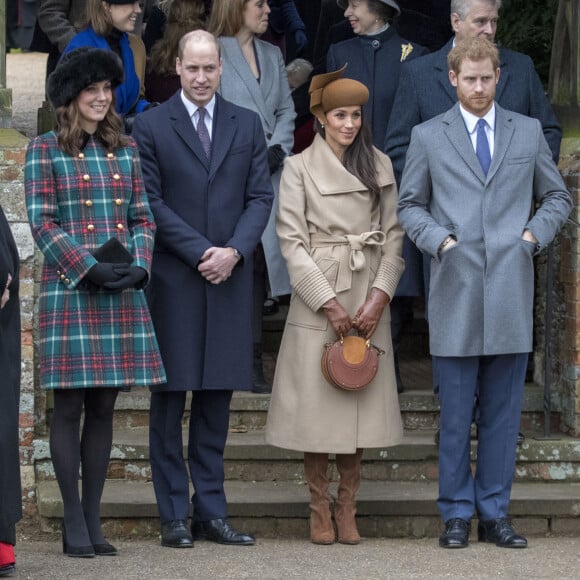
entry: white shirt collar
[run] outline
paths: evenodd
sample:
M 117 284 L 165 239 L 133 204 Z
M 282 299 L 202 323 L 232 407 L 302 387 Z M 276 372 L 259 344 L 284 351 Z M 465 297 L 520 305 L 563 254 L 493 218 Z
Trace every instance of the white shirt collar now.
M 190 101 L 184 94 L 183 88 L 180 93 L 181 99 L 183 103 L 186 108 L 190 118 L 193 118 L 193 116 L 197 111 L 199 107 Z M 215 93 L 209 102 L 204 106 L 210 119 L 213 119 L 216 100 Z
M 460 103 L 460 111 L 465 123 L 467 130 L 470 135 L 476 130 L 477 122 L 481 118 L 467 111 Z M 493 132 L 495 129 L 495 119 L 496 115 L 495 106 L 495 102 L 491 108 L 486 114 L 483 118 L 487 123 L 487 129 Z

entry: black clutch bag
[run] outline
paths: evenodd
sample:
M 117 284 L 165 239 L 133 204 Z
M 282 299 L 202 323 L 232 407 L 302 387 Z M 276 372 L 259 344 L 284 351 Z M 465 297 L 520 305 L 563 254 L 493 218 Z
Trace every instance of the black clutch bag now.
M 91 253 L 99 262 L 104 262 L 120 264 L 120 263 L 131 264 L 133 261 L 133 256 L 117 238 L 113 237 Z

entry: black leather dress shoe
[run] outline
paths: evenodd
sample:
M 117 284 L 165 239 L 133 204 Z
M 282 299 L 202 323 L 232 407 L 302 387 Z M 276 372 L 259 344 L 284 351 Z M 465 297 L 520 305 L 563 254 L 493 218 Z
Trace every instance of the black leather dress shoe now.
M 161 545 L 166 547 L 179 548 L 193 548 L 193 540 L 185 520 L 174 520 L 162 524 L 161 539 Z
M 234 530 L 225 517 L 204 522 L 195 522 L 192 526 L 192 535 L 195 540 L 206 540 L 227 545 L 255 545 L 255 539 L 253 536 Z
M 471 522 L 460 518 L 452 518 L 445 523 L 445 530 L 439 539 L 439 546 L 445 548 L 464 548 L 468 547 Z
M 510 548 L 527 548 L 527 540 L 524 536 L 517 534 L 508 518 L 501 518 L 484 521 L 480 520 L 478 524 L 478 541 L 494 543 L 499 547 Z

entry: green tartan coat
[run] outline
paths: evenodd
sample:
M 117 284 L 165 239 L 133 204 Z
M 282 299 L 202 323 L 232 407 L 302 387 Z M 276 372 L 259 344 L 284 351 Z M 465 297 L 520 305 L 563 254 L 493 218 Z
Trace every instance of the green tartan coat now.
M 165 374 L 143 290 L 130 289 L 114 294 L 101 290 L 91 293 L 78 285 L 96 261 L 91 252 L 113 237 L 117 237 L 134 257 L 132 265 L 143 267 L 149 274 L 154 240 L 155 226 L 144 190 L 138 154 L 134 142 L 109 154 L 100 141 L 91 136 L 81 154 L 72 158 L 58 147 L 55 132 L 50 132 L 33 139 L 27 150 L 25 172 L 25 189 L 27 210 L 33 236 L 45 258 L 42 274 L 39 303 L 40 357 L 40 385 L 46 389 L 147 386 L 166 382 Z

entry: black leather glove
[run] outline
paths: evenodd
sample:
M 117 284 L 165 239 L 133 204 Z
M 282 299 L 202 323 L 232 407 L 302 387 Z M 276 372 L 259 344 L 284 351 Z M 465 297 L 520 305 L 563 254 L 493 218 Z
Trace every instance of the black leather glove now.
M 106 282 L 103 286 L 110 290 L 122 290 L 132 288 L 140 289 L 143 285 L 147 274 L 146 270 L 138 266 L 132 266 L 128 267 L 118 266 L 114 269 L 117 273 L 122 275 L 122 277 L 116 281 Z
M 128 268 L 130 264 L 119 264 L 104 262 L 100 262 L 91 267 L 85 276 L 85 279 L 95 285 L 100 287 L 104 287 L 106 283 L 116 282 L 122 278 L 123 274 L 116 271 L 119 267 Z
M 304 51 L 307 45 L 308 41 L 307 35 L 303 29 L 297 29 L 294 33 L 294 41 L 296 46 L 296 50 L 297 56 L 300 56 Z
M 283 162 L 284 158 L 284 152 L 280 144 L 276 144 L 268 147 L 268 160 L 270 176 L 271 175 L 276 172 Z

